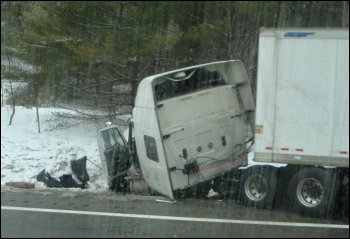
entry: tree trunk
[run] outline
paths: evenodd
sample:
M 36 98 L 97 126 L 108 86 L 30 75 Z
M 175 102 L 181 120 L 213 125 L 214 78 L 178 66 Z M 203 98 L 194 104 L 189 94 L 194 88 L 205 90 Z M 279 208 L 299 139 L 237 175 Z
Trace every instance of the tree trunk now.
M 36 103 L 36 112 L 37 118 L 38 128 L 38 132 L 41 133 L 40 126 L 39 112 L 38 103 Z
M 13 124 L 12 123 L 13 118 L 15 113 L 15 107 L 16 99 L 14 95 L 12 86 L 12 82 L 10 82 L 10 89 L 12 101 L 12 113 L 10 118 L 9 125 Z
M 34 90 L 35 100 L 36 112 L 38 127 L 38 132 L 41 133 L 40 129 L 40 125 L 39 110 L 39 86 L 37 82 L 34 82 Z
M 15 98 L 13 98 L 12 101 L 12 113 L 10 119 L 9 125 L 13 124 L 12 123 L 13 118 L 15 113 Z
M 2 83 L 1 84 L 1 106 L 4 106 L 4 91 Z

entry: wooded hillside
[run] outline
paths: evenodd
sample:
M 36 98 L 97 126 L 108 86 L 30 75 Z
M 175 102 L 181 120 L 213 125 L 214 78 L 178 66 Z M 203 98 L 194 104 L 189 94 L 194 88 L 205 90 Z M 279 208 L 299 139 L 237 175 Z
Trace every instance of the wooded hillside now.
M 144 2 L 128 1 L 1 1 L 1 80 L 20 80 L 27 83 L 25 89 L 13 95 L 19 104 L 31 106 L 44 104 L 72 106 L 77 104 L 89 108 L 101 109 L 112 116 L 117 112 L 130 112 L 139 81 L 149 75 L 191 65 L 221 60 L 240 59 L 244 62 L 254 91 L 257 66 L 258 35 L 260 27 L 349 27 L 349 1 L 254 1 L 250 2 L 238 1 L 178 1 L 166 2 L 150 1 Z

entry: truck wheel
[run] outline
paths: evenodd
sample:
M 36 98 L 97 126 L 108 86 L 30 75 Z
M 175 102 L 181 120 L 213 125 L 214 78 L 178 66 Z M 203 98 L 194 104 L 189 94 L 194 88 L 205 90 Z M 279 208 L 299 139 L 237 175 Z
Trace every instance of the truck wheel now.
M 254 207 L 259 208 L 267 208 L 272 209 L 273 205 L 277 181 L 277 169 L 273 167 L 267 166 L 253 166 L 243 171 L 238 198 L 245 205 Z
M 288 190 L 289 197 L 292 203 L 293 211 L 303 215 L 315 217 L 324 217 L 330 214 L 330 208 L 332 204 L 335 194 L 334 183 L 335 180 L 333 171 L 319 168 L 313 168 L 305 168 L 301 170 L 292 177 Z

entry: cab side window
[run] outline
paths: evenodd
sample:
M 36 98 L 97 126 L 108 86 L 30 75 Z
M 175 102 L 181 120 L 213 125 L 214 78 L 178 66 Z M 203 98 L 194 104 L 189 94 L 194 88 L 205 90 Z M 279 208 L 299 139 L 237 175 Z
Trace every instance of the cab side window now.
M 158 156 L 156 143 L 155 138 L 145 135 L 144 136 L 144 140 L 145 144 L 146 152 L 148 158 L 154 161 L 159 162 L 159 160 Z

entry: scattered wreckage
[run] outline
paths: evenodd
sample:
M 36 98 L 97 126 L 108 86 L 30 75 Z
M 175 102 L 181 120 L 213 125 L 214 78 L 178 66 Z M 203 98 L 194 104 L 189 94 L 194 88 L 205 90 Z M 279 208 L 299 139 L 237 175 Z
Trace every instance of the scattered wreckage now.
M 85 156 L 81 158 L 76 160 L 71 160 L 70 163 L 71 168 L 73 173 L 76 177 L 81 183 L 79 183 L 75 180 L 71 174 L 64 174 L 58 178 L 60 179 L 58 180 L 56 179 L 43 169 L 37 176 L 37 181 L 42 182 L 48 187 L 62 188 L 79 188 L 86 189 L 87 185 L 87 183 L 90 179 L 90 178 L 86 169 L 86 165 L 87 157 Z

